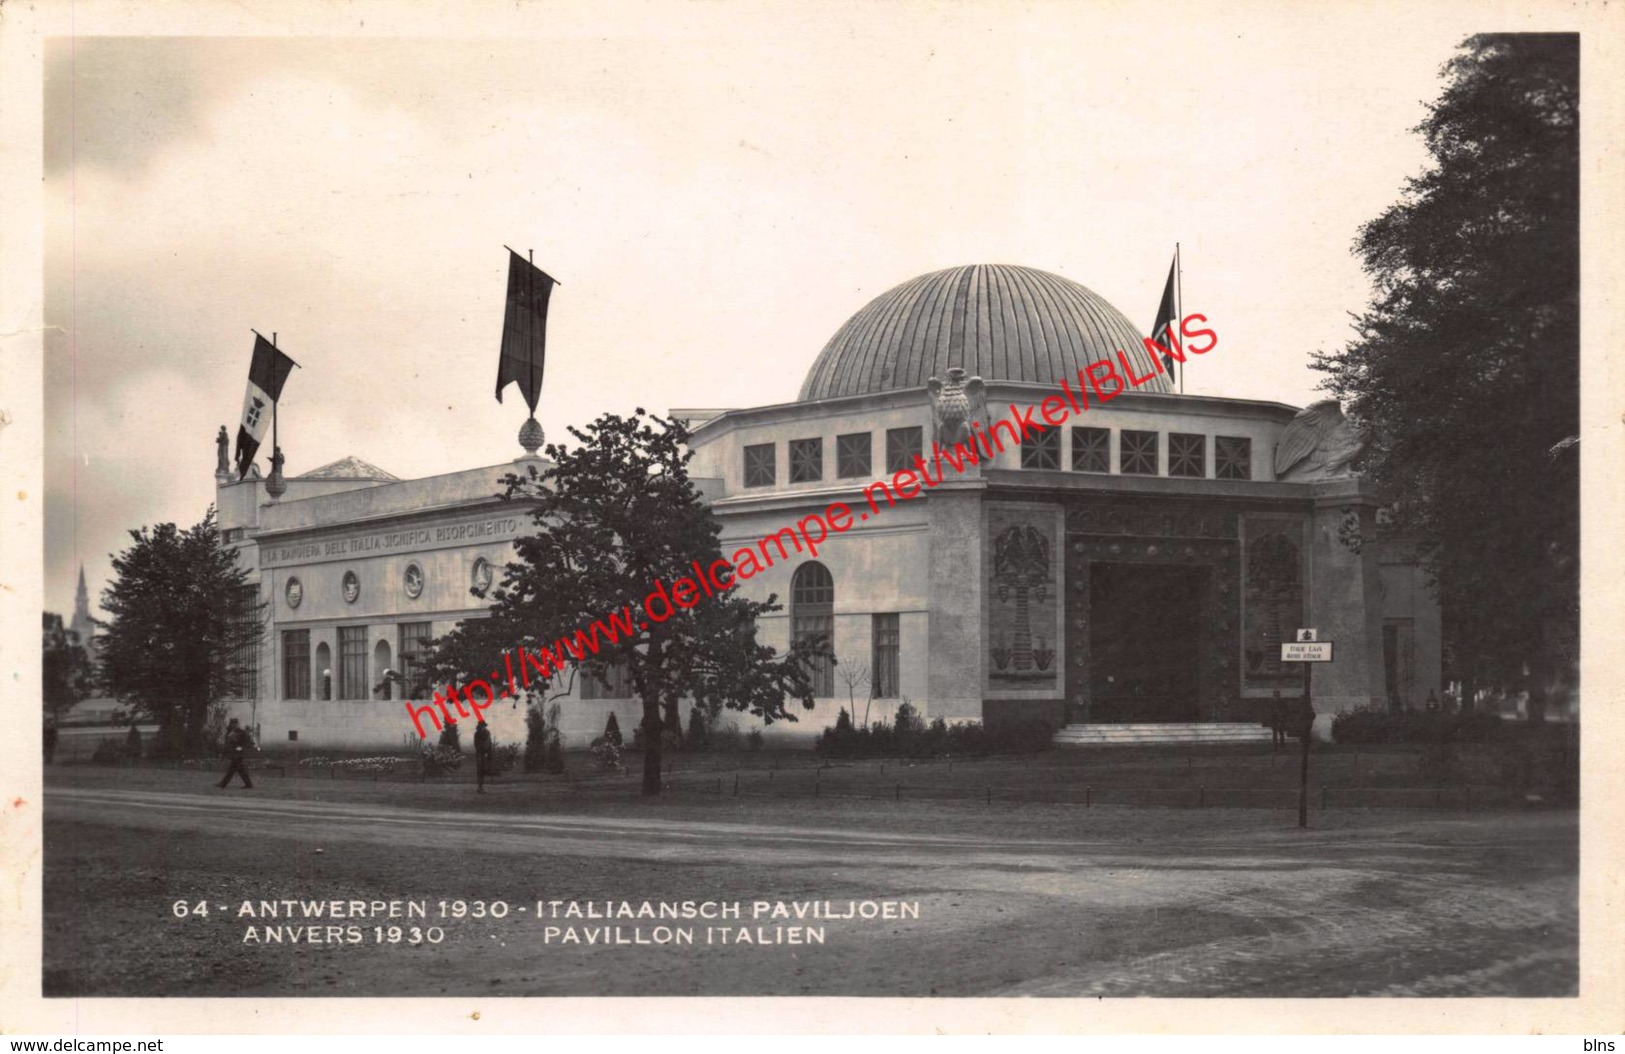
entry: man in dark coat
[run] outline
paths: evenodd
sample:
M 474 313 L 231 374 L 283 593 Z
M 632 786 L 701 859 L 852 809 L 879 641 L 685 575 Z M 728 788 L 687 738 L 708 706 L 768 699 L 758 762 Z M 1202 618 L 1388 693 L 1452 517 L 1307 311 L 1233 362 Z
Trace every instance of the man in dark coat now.
M 252 789 L 252 783 L 245 765 L 247 751 L 253 744 L 247 729 L 239 725 L 238 719 L 231 717 L 224 738 L 224 747 L 231 764 L 217 787 L 225 789 L 234 774 L 241 776 L 244 789 Z
M 474 736 L 474 747 L 477 776 L 477 793 L 483 793 L 483 784 L 491 769 L 494 758 L 494 748 L 492 736 L 485 720 L 481 718 L 478 722 Z

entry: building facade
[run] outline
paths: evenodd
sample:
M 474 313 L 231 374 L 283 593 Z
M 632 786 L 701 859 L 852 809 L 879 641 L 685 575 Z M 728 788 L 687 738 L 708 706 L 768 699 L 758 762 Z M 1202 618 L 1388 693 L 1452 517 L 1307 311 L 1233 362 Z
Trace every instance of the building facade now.
M 744 409 L 671 411 L 691 428 L 692 469 L 722 526 L 723 553 L 749 548 L 839 501 L 859 519 L 813 551 L 774 549 L 772 565 L 739 586 L 760 600 L 774 594 L 785 609 L 761 620 L 761 638 L 782 648 L 799 636 L 828 636 L 838 662 L 816 670 L 818 706 L 765 732 L 810 739 L 849 707 L 858 721 L 889 717 L 905 699 L 928 718 L 1007 725 L 1260 723 L 1277 697 L 1301 691 L 1301 667 L 1280 662 L 1280 642 L 1305 625 L 1334 643 L 1334 660 L 1314 670 L 1314 701 L 1323 735 L 1334 713 L 1361 705 L 1418 706 L 1440 687 L 1439 614 L 1404 546 L 1377 537 L 1378 494 L 1345 467 L 1356 448 L 1334 405 L 1302 410 L 1277 403 L 1179 395 L 1132 323 L 1079 284 L 1028 268 L 975 265 L 924 275 L 887 292 L 854 315 L 813 361 L 796 402 Z M 511 464 L 406 482 L 351 459 L 291 480 L 282 501 L 267 501 L 261 481 L 220 479 L 221 528 L 241 547 L 270 615 L 254 697 L 241 702 L 267 739 L 297 738 L 322 747 L 399 747 L 410 731 L 401 697 L 424 698 L 412 661 L 424 642 L 485 610 L 472 591 L 496 576 L 530 517 L 495 497 Z M 991 430 L 1003 446 L 964 471 L 931 469 L 933 447 L 955 408 L 951 369 L 962 370 L 990 422 L 1088 394 L 1089 404 L 1056 428 Z M 613 673 L 607 683 L 580 683 L 560 700 L 566 741 L 578 746 L 600 733 L 611 710 L 629 732 L 642 710 Z M 523 738 L 523 714 L 504 702 L 488 717 L 499 739 Z M 1102 363 L 1141 382 L 1114 394 Z M 406 681 L 380 684 L 391 668 Z

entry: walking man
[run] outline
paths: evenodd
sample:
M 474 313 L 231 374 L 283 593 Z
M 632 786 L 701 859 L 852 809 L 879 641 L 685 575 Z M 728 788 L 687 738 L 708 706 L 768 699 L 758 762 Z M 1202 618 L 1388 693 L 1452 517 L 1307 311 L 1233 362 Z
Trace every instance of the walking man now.
M 227 771 L 217 786 L 222 789 L 226 788 L 233 774 L 241 776 L 244 789 L 252 789 L 252 783 L 245 765 L 246 751 L 253 743 L 248 731 L 240 725 L 237 718 L 230 718 L 224 738 L 224 744 L 230 763 Z
M 474 737 L 474 747 L 477 776 L 477 793 L 483 793 L 483 784 L 490 771 L 494 757 L 493 739 L 486 722 L 482 717 L 478 722 Z

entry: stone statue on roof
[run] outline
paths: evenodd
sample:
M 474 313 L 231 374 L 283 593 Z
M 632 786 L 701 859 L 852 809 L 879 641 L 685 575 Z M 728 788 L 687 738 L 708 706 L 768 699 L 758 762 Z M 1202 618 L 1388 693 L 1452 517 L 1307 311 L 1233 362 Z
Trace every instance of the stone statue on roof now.
M 1315 403 L 1300 411 L 1287 426 L 1277 442 L 1274 458 L 1274 472 L 1279 481 L 1306 482 L 1355 477 L 1355 473 L 1350 466 L 1369 442 L 1367 433 L 1344 415 L 1337 399 L 1326 399 Z
M 934 434 L 933 438 L 939 447 L 950 448 L 953 444 L 971 442 L 971 425 L 982 421 L 986 399 L 985 384 L 980 376 L 965 379 L 965 371 L 958 366 L 947 369 L 948 379 L 946 383 L 934 376 L 928 380 L 927 386 L 932 398 Z

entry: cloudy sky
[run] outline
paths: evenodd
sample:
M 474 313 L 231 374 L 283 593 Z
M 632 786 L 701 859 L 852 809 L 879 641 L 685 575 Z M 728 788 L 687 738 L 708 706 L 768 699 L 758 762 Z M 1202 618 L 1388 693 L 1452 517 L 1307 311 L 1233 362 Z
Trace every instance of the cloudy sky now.
M 1348 248 L 1359 224 L 1379 214 L 1426 157 L 1412 129 L 1439 88 L 1439 68 L 1476 24 L 1433 14 L 1410 25 L 1302 4 L 1291 15 L 1200 21 L 1122 15 L 1116 5 L 645 5 L 612 24 L 579 7 L 504 37 L 54 37 L 45 52 L 47 474 L 46 606 L 68 611 L 81 562 L 97 595 L 130 528 L 167 520 L 194 523 L 213 498 L 214 433 L 224 423 L 235 433 L 254 330 L 272 333 L 299 363 L 281 402 L 281 436 L 291 476 L 351 453 L 407 478 L 512 459 L 523 401 L 493 402 L 508 244 L 556 276 L 541 420 L 552 438 L 608 409 L 754 405 L 790 400 L 824 341 L 869 299 L 915 274 L 969 262 L 1021 263 L 1089 285 L 1148 330 L 1176 240 L 1184 245 L 1186 308 L 1211 317 L 1222 345 L 1189 373 L 1188 391 L 1306 403 L 1315 393 L 1308 353 L 1342 345 L 1369 289 Z

